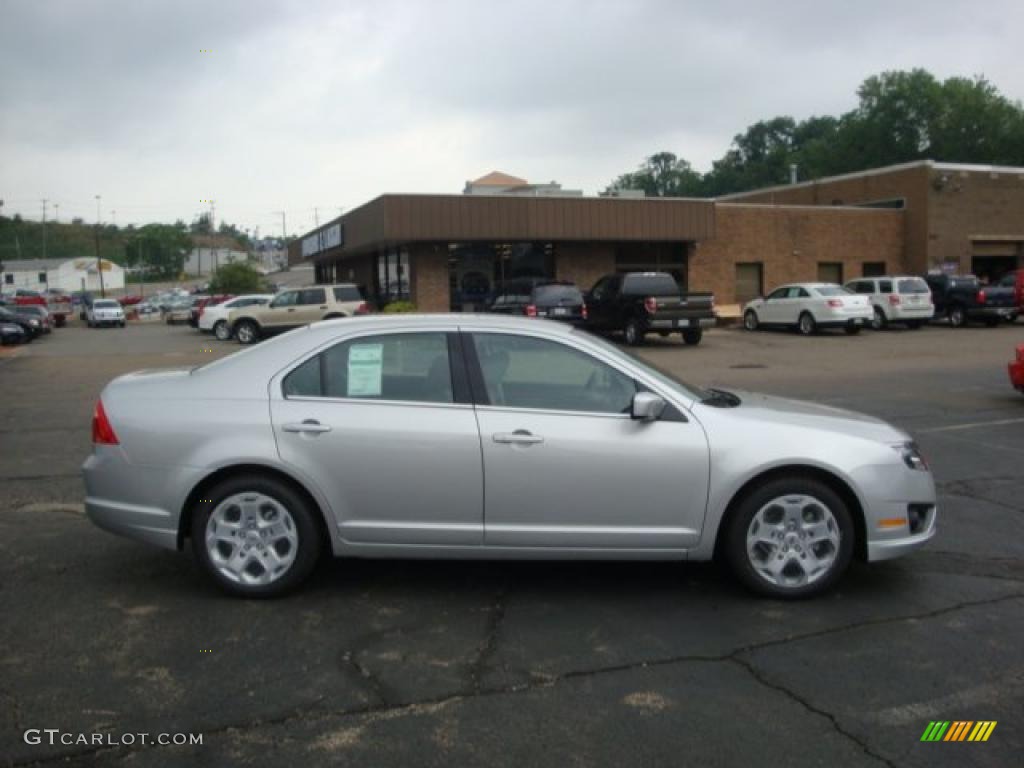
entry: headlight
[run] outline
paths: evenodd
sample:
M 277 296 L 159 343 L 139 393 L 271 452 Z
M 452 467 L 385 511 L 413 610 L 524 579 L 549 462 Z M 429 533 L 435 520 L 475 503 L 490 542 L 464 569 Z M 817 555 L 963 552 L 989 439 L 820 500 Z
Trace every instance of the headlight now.
M 918 446 L 915 441 L 909 441 L 904 443 L 891 446 L 900 454 L 905 465 L 912 470 L 928 471 L 929 467 Z
M 35 319 L 30 319 L 29 321 L 30 325 L 37 327 L 41 324 L 40 323 L 39 320 Z

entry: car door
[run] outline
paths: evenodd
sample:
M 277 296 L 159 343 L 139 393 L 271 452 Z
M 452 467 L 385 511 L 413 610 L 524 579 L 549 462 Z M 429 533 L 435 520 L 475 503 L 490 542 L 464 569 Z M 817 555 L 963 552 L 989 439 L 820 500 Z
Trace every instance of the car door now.
M 271 415 L 280 458 L 319 487 L 328 498 L 342 539 L 353 544 L 479 546 L 483 538 L 483 483 L 479 431 L 470 398 L 461 355 L 456 353 L 458 337 L 441 329 L 352 336 L 331 345 L 277 377 L 271 382 Z
M 297 305 L 297 310 L 295 314 L 299 324 L 306 324 L 322 320 L 326 313 L 328 308 L 325 288 L 308 288 L 300 290 Z
M 303 324 L 298 319 L 298 303 L 300 291 L 293 290 L 280 293 L 263 310 L 254 310 L 253 314 L 259 318 L 262 326 L 274 329 L 283 329 Z
M 610 327 L 613 321 L 613 313 L 614 303 L 622 277 L 614 274 L 602 278 L 596 283 L 586 298 L 588 310 L 588 325 L 598 329 Z
M 783 303 L 785 314 L 784 322 L 788 325 L 797 325 L 800 315 L 805 311 L 810 311 L 816 317 L 821 317 L 821 301 L 816 301 L 808 290 L 799 286 L 794 286 L 789 289 L 787 297 Z
M 787 299 L 789 287 L 780 287 L 769 294 L 765 299 L 759 314 L 760 323 L 773 324 L 785 323 L 785 303 Z
M 465 341 L 477 404 L 484 468 L 484 539 L 487 546 L 545 549 L 676 550 L 694 546 L 699 539 L 706 506 L 709 470 L 708 446 L 702 429 L 673 408 L 662 420 L 650 423 L 632 420 L 628 411 L 639 385 L 631 376 L 584 348 L 527 334 L 472 332 Z

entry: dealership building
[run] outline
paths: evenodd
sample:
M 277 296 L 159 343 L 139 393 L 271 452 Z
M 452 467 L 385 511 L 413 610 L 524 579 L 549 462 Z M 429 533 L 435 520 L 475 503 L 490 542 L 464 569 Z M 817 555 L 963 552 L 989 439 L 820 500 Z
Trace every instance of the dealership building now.
M 468 183 L 463 195 L 384 194 L 304 235 L 289 245 L 289 263 L 313 263 L 317 282 L 356 282 L 379 304 L 409 299 L 423 312 L 481 310 L 500 283 L 520 276 L 569 280 L 587 290 L 601 275 L 618 271 L 655 270 L 671 272 L 686 290 L 712 290 L 719 304 L 741 303 L 782 282 L 801 281 L 841 282 L 864 275 L 930 272 L 973 273 L 993 279 L 1012 268 L 1024 267 L 1024 168 L 955 164 L 921 161 L 709 199 L 625 197 L 585 197 L 575 190 L 562 191 L 554 182 L 540 186 L 497 172 Z

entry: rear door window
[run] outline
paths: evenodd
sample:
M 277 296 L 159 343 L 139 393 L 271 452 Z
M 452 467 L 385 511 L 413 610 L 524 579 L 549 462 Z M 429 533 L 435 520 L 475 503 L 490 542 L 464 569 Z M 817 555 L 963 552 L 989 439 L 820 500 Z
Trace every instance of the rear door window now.
M 337 286 L 333 288 L 335 300 L 339 302 L 357 302 L 362 300 L 363 298 L 358 287 L 354 286 Z
M 305 289 L 300 292 L 298 303 L 302 305 L 317 305 L 326 303 L 326 294 L 325 289 L 321 288 L 315 289 Z

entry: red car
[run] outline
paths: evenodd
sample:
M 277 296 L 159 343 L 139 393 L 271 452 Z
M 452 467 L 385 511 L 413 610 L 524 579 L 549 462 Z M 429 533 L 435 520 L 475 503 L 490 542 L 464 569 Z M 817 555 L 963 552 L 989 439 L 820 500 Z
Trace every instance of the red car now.
M 118 299 L 119 303 L 123 306 L 132 306 L 142 302 L 143 298 L 141 295 L 128 295 L 130 296 L 125 296 Z
M 1024 392 L 1024 344 L 1019 344 L 1016 349 L 1016 360 L 1008 364 L 1008 369 L 1009 375 L 1012 385 L 1019 391 Z
M 211 296 L 205 297 L 194 304 L 190 313 L 189 324 L 194 328 L 198 328 L 198 321 L 206 306 L 214 306 L 224 302 L 235 297 L 234 294 L 219 294 Z
M 62 291 L 54 290 L 44 293 L 27 289 L 16 289 L 14 296 L 13 303 L 18 306 L 40 306 L 48 310 L 53 317 L 54 323 L 57 327 L 64 327 L 67 317 L 71 312 L 71 304 L 70 297 Z

